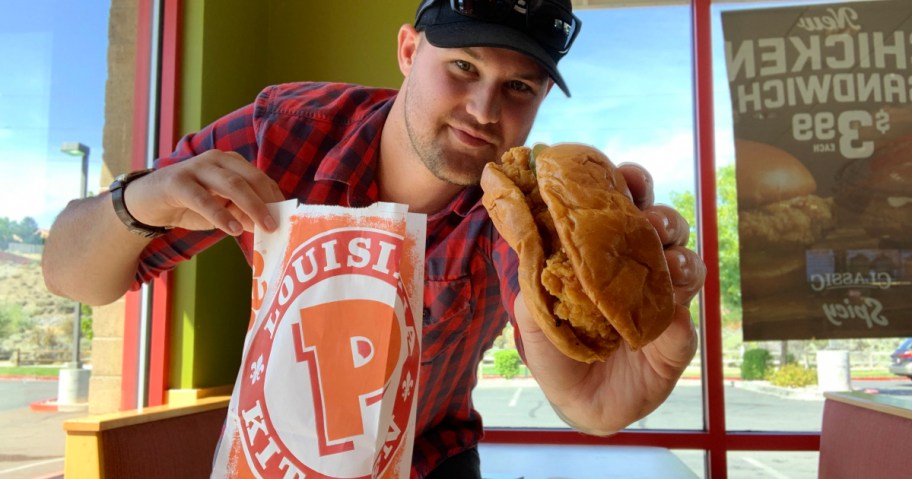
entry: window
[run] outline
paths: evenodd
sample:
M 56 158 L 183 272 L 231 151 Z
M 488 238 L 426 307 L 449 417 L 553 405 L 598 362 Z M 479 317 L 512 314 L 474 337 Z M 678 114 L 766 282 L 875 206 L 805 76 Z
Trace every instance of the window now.
M 99 193 L 104 146 L 102 139 L 108 59 L 110 1 L 76 3 L 52 0 L 6 4 L 0 20 L 0 63 L 5 67 L 0 79 L 0 254 L 0 398 L 0 422 L 13 426 L 0 428 L 0 473 L 42 476 L 63 469 L 64 436 L 60 425 L 64 419 L 86 414 L 88 377 L 92 364 L 92 308 L 50 294 L 44 286 L 40 265 L 44 236 L 57 215 L 72 198 Z M 57 388 L 60 369 L 70 370 L 71 389 Z M 74 370 L 74 362 L 85 367 Z
M 584 32 L 561 66 L 574 97 L 567 99 L 555 91 L 543 106 L 529 142 L 579 141 L 602 148 L 614 161 L 634 161 L 645 165 L 655 176 L 657 201 L 674 204 L 681 212 L 695 211 L 694 198 L 701 198 L 694 175 L 700 153 L 713 152 L 701 161 L 715 169 L 711 186 L 717 194 L 714 214 L 718 229 L 709 233 L 718 244 L 720 279 L 718 298 L 708 297 L 706 317 L 694 312 L 694 319 L 705 323 L 702 350 L 664 406 L 626 431 L 600 442 L 614 444 L 660 444 L 669 446 L 698 474 L 744 478 L 761 476 L 816 477 L 818 456 L 817 451 L 823 408 L 823 390 L 853 389 L 900 398 L 907 394 L 901 351 L 890 356 L 903 340 L 884 333 L 863 340 L 849 334 L 827 340 L 807 338 L 760 339 L 754 330 L 745 335 L 740 264 L 748 259 L 740 250 L 738 202 L 735 169 L 735 124 L 729 87 L 722 19 L 724 12 L 826 4 L 827 8 L 849 3 L 837 1 L 692 1 L 690 6 L 649 0 L 613 7 L 590 1 L 591 9 L 579 10 Z M 519 381 L 483 378 L 476 396 L 492 441 L 527 441 L 530 433 L 543 442 L 597 442 L 546 430 L 529 432 L 520 428 L 563 428 L 537 390 Z M 809 248 L 803 261 L 805 286 L 822 272 L 861 271 L 864 277 L 886 270 L 896 294 L 902 292 L 907 245 L 898 245 L 895 234 L 874 244 L 841 252 L 836 248 Z M 711 50 L 710 62 L 697 59 L 699 84 L 693 85 L 691 46 Z M 898 137 L 907 132 L 873 131 L 879 105 L 872 110 L 872 134 Z M 755 22 L 736 29 L 746 36 L 760 27 Z M 901 14 L 896 22 L 884 26 L 898 31 L 906 28 Z M 894 115 L 893 130 L 906 117 L 884 105 Z M 833 186 L 822 181 L 821 196 L 831 196 Z M 712 90 L 705 89 L 708 67 L 712 66 Z M 881 7 L 883 19 L 900 6 Z M 902 324 L 907 314 L 893 315 L 894 323 Z M 901 86 L 894 100 L 905 102 Z M 704 452 L 712 453 L 704 472 Z M 694 110 L 701 111 L 697 125 L 693 124 Z M 910 305 L 901 302 L 893 307 L 901 311 Z M 809 106 L 803 113 L 815 113 L 822 110 Z M 793 303 L 782 302 L 779 307 L 793 308 Z M 819 150 L 831 147 L 822 140 Z M 766 62 L 775 62 L 767 50 Z M 528 400 L 525 411 L 517 409 Z M 655 430 L 674 429 L 668 434 Z

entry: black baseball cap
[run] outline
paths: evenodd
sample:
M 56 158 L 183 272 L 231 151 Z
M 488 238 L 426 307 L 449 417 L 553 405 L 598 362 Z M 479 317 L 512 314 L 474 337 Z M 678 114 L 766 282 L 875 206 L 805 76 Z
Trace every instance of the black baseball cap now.
M 570 0 L 423 0 L 416 13 L 415 28 L 423 32 L 430 43 L 439 48 L 490 47 L 507 48 L 527 55 L 540 64 L 568 98 L 571 94 L 557 67 L 558 62 L 568 51 L 580 30 L 581 22 L 572 12 Z

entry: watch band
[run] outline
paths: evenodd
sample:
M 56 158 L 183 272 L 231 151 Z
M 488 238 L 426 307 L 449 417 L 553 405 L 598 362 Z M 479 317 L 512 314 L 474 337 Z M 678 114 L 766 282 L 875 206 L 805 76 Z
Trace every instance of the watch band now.
M 154 238 L 162 235 L 168 232 L 172 228 L 147 225 L 134 218 L 127 208 L 125 201 L 124 194 L 126 188 L 132 181 L 142 177 L 154 171 L 154 169 L 144 169 L 118 176 L 110 186 L 109 190 L 111 194 L 114 210 L 118 217 L 131 232 L 147 238 Z

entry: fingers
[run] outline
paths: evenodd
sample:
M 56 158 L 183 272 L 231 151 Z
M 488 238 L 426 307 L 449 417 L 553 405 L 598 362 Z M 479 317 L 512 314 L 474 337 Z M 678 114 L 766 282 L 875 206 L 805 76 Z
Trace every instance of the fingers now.
M 208 152 L 213 158 L 194 166 L 195 176 L 186 178 L 188 190 L 192 192 L 193 202 L 188 206 L 208 220 L 216 227 L 236 236 L 244 231 L 252 231 L 255 225 L 268 231 L 274 230 L 277 224 L 265 205 L 270 202 L 279 201 L 282 197 L 275 182 L 236 153 Z
M 252 231 L 257 226 L 271 232 L 278 226 L 265 204 L 285 199 L 277 184 L 238 153 L 210 150 L 200 155 L 161 169 L 138 180 L 127 189 L 130 210 L 138 220 L 148 224 L 178 227 L 194 230 L 219 229 L 231 235 L 239 235 L 245 231 Z
M 706 266 L 700 257 L 693 251 L 681 246 L 673 246 L 664 250 L 674 290 L 674 302 L 679 305 L 688 305 L 704 286 L 706 275 Z
M 646 169 L 639 165 L 631 163 L 618 164 L 618 170 L 623 174 L 636 206 L 642 210 L 646 209 L 652 206 L 655 200 L 654 191 L 654 183 L 651 175 Z
M 695 252 L 685 247 L 689 242 L 690 227 L 688 223 L 678 211 L 666 205 L 654 205 L 645 209 L 644 214 L 656 230 L 665 249 L 665 253 L 673 285 L 676 304 L 687 306 L 698 293 L 705 283 L 706 271 L 705 263 Z
M 689 224 L 679 212 L 673 208 L 666 205 L 655 205 L 645 210 L 644 214 L 656 230 L 664 246 L 683 246 L 688 245 L 690 229 Z
M 641 166 L 630 163 L 620 164 L 618 169 L 623 174 L 635 202 L 656 230 L 665 249 L 666 258 L 675 292 L 675 304 L 687 306 L 703 287 L 706 275 L 705 263 L 699 258 L 695 252 L 686 248 L 689 240 L 690 228 L 688 223 L 678 211 L 668 205 L 654 205 L 654 185 L 651 175 Z

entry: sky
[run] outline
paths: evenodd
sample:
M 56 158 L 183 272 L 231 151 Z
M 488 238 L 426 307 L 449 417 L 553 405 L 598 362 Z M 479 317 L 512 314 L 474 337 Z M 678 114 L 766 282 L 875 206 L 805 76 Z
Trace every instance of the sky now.
M 88 191 L 99 191 L 106 68 L 109 0 L 68 1 L 64 0 L 4 1 L 0 18 L 0 65 L 4 66 L 0 78 L 0 216 L 19 221 L 27 215 L 36 219 L 40 227 L 47 228 L 69 200 L 80 195 L 81 159 L 60 152 L 63 142 L 80 142 L 90 147 Z
M 68 201 L 79 196 L 81 161 L 60 151 L 62 142 L 79 141 L 91 147 L 88 191 L 99 191 L 106 68 L 109 0 L 32 0 L 28 2 L 5 2 L 0 20 L 0 65 L 14 65 L 0 75 L 0 216 L 18 221 L 29 215 L 43 228 L 48 228 Z M 571 52 L 562 60 L 560 68 L 573 96 L 569 100 L 556 87 L 543 105 L 528 143 L 583 142 L 603 150 L 615 163 L 634 162 L 644 165 L 655 177 L 657 201 L 668 203 L 670 192 L 694 191 L 693 89 L 690 48 L 690 10 L 686 5 L 657 8 L 629 8 L 579 11 L 584 27 Z M 714 14 L 714 81 L 716 93 L 717 166 L 732 162 L 730 101 L 722 64 L 720 19 Z
M 643 165 L 655 177 L 657 202 L 670 203 L 670 192 L 694 191 L 695 168 L 690 8 L 686 5 L 657 8 L 627 8 L 600 10 L 583 10 L 577 13 L 582 21 L 582 32 L 570 52 L 559 64 L 572 95 L 569 99 L 556 89 L 548 97 L 539 114 L 539 118 L 530 136 L 529 143 L 582 142 L 599 148 L 615 163 L 635 162 Z M 723 89 L 723 102 L 728 104 L 727 89 Z

